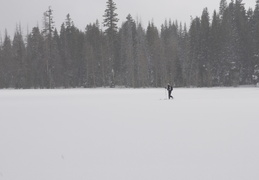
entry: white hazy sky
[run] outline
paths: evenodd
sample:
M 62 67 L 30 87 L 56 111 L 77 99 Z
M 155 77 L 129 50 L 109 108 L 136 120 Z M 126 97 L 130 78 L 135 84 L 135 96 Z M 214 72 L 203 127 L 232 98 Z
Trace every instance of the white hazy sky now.
M 23 33 L 26 34 L 28 28 L 31 33 L 32 28 L 38 25 L 42 29 L 42 21 L 43 13 L 51 6 L 54 11 L 54 19 L 56 28 L 59 30 L 61 25 L 65 20 L 67 14 L 69 13 L 76 27 L 82 30 L 84 30 L 87 24 L 94 22 L 98 19 L 101 23 L 102 22 L 107 0 L 0 0 L 0 29 L 2 38 L 6 28 L 9 35 L 12 36 L 15 30 L 16 24 L 22 23 Z M 130 13 L 136 21 L 137 17 L 142 23 L 145 29 L 149 21 L 153 20 L 156 26 L 160 27 L 166 19 L 178 20 L 178 22 L 186 23 L 189 25 L 191 16 L 194 17 L 198 16 L 200 17 L 204 8 L 208 7 L 211 16 L 214 10 L 218 10 L 220 0 L 161 0 L 157 1 L 147 0 L 115 0 L 117 7 L 117 13 L 119 14 L 120 24 L 125 20 L 127 15 Z M 243 0 L 246 6 L 246 9 L 251 6 L 254 10 L 256 0 Z

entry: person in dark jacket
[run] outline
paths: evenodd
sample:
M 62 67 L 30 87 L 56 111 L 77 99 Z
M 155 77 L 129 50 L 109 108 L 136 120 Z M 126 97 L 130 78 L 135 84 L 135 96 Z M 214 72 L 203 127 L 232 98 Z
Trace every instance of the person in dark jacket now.
M 166 88 L 168 92 L 168 96 L 169 100 L 171 97 L 173 100 L 173 96 L 171 94 L 173 90 L 173 86 L 171 86 L 168 82 L 167 88 Z

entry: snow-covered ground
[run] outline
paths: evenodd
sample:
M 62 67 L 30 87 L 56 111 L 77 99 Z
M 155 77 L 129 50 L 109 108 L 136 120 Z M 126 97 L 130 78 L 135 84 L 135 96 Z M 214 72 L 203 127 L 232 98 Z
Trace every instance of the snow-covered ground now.
M 0 180 L 259 180 L 259 88 L 205 88 L 203 89 L 175 89 L 173 93 L 175 100 L 165 100 L 166 94 L 165 89 L 88 89 L 66 90 L 0 90 Z

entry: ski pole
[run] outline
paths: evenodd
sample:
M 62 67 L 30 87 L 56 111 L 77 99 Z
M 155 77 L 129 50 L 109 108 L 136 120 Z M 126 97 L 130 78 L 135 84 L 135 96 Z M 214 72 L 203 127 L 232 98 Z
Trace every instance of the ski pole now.
M 165 99 L 167 99 L 167 95 L 166 88 L 165 89 Z

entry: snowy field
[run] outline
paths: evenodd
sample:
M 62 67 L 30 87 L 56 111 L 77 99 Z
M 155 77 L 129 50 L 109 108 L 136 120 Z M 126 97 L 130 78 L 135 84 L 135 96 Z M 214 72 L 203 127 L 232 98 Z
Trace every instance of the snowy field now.
M 206 88 L 202 89 L 173 89 L 174 100 L 165 100 L 166 94 L 165 89 L 88 89 L 66 90 L 0 90 L 0 180 L 259 180 L 259 88 Z

